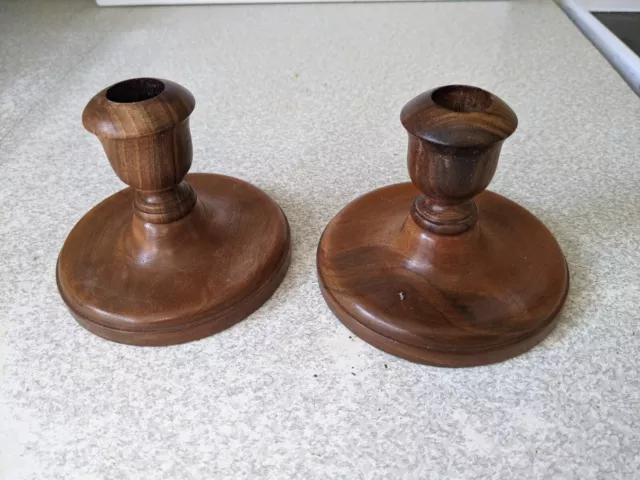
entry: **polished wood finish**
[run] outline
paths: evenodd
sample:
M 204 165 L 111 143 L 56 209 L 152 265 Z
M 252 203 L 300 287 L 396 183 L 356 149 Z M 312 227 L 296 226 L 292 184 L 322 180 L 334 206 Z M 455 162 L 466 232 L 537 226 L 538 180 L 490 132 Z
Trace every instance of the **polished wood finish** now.
M 409 134 L 408 165 L 412 182 L 387 186 L 366 194 L 347 205 L 328 225 L 320 241 L 317 254 L 318 275 L 323 295 L 331 309 L 344 324 L 367 342 L 389 353 L 417 362 L 441 366 L 462 367 L 498 362 L 522 353 L 541 341 L 553 328 L 568 292 L 569 274 L 563 253 L 553 236 L 543 224 L 524 208 L 497 194 L 485 190 L 494 175 L 502 143 L 517 127 L 517 118 L 513 111 L 495 95 L 474 87 L 454 85 L 429 91 L 413 99 L 402 109 L 401 120 Z
M 233 325 L 260 307 L 273 293 L 284 277 L 290 260 L 290 235 L 288 223 L 281 209 L 267 194 L 246 182 L 226 176 L 209 174 L 187 174 L 192 162 L 192 147 L 188 119 L 195 106 L 194 98 L 188 90 L 170 81 L 144 78 L 122 82 L 100 92 L 89 102 L 83 114 L 84 126 L 99 138 L 115 172 L 130 187 L 111 196 L 95 207 L 78 222 L 67 238 L 58 259 L 57 280 L 61 296 L 78 322 L 95 334 L 114 341 L 137 345 L 168 345 L 202 338 Z

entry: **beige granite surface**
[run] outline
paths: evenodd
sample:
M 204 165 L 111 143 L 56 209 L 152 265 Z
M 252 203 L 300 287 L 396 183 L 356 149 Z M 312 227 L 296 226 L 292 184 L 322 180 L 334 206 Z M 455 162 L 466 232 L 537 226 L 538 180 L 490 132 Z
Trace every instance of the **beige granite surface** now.
M 640 479 L 640 121 L 639 100 L 557 7 L 548 1 L 167 7 L 101 9 L 86 1 L 26 1 L 0 2 L 0 430 L 0 479 L 190 479 L 235 478 L 304 479 Z M 321 298 L 315 276 L 315 247 L 324 226 L 345 203 L 373 188 L 406 179 L 406 135 L 397 117 L 404 103 L 427 88 L 454 82 L 477 84 L 498 94 L 519 114 L 520 127 L 506 143 L 492 189 L 521 203 L 542 219 L 556 235 L 567 256 L 573 283 L 558 329 L 528 354 L 495 366 L 452 370 L 416 365 L 382 353 L 352 335 L 335 319 Z M 110 168 L 97 140 L 82 129 L 80 114 L 93 93 L 118 80 L 140 75 L 166 77 L 188 86 L 198 101 L 192 120 L 195 171 L 213 171 L 249 180 L 274 196 L 289 217 L 294 245 L 291 269 L 275 296 L 247 320 L 216 336 L 189 344 L 164 348 L 140 348 L 108 343 L 77 326 L 56 294 L 55 259 L 67 233 L 91 206 L 123 187 Z

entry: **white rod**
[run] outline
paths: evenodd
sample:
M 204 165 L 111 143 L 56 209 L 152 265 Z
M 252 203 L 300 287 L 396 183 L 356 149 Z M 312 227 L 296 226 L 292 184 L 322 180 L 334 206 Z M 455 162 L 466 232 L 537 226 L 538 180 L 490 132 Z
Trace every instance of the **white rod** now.
M 640 95 L 640 58 L 587 10 L 574 0 L 556 0 L 556 2 L 583 33 L 602 54 L 639 97 Z

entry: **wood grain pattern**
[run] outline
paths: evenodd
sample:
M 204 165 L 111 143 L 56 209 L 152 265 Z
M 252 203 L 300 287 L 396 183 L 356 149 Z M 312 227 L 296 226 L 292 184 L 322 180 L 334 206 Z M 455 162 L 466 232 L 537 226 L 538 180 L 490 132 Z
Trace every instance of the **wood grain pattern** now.
M 290 236 L 288 223 L 281 209 L 269 196 L 254 186 L 235 178 L 210 174 L 186 174 L 191 166 L 192 152 L 188 118 L 195 105 L 193 97 L 186 89 L 170 81 L 155 79 L 132 79 L 103 90 L 90 101 L 83 114 L 84 127 L 98 136 L 116 173 L 131 187 L 114 194 L 88 212 L 71 231 L 60 253 L 57 269 L 57 281 L 61 296 L 76 319 L 90 331 L 110 340 L 137 345 L 167 345 L 198 339 L 227 328 L 253 312 L 271 296 L 284 277 L 290 260 Z
M 477 88 L 457 85 L 429 91 L 412 100 L 402 111 L 401 120 L 409 134 L 408 165 L 413 184 L 407 183 L 380 188 L 351 202 L 329 223 L 320 241 L 317 256 L 318 275 L 323 295 L 336 316 L 355 333 L 371 344 L 392 354 L 417 362 L 441 366 L 462 367 L 498 362 L 526 351 L 544 338 L 552 330 L 567 295 L 569 283 L 568 269 L 560 247 L 548 229 L 528 211 L 504 197 L 485 190 L 495 171 L 502 142 L 517 128 L 517 118 L 511 109 L 496 96 Z

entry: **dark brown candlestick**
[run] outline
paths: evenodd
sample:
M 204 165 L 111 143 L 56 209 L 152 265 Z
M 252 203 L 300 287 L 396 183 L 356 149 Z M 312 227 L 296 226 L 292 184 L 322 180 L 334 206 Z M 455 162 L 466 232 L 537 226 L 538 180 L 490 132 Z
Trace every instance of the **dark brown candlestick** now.
M 187 174 L 193 160 L 189 118 L 196 102 L 188 90 L 168 80 L 142 78 L 124 81 L 100 92 L 89 102 L 83 114 L 84 126 L 99 138 L 115 173 L 130 187 L 109 197 L 85 215 L 70 233 L 59 256 L 57 274 L 59 290 L 70 311 L 82 325 L 97 335 L 119 342 L 140 345 L 166 345 L 194 340 L 217 332 L 241 320 L 262 305 L 273 293 L 285 275 L 290 260 L 290 237 L 288 224 L 282 210 L 264 192 L 241 180 L 214 174 Z
M 396 184 L 373 191 L 351 202 L 329 223 L 320 242 L 317 255 L 318 273 L 323 295 L 336 316 L 355 333 L 373 345 L 395 355 L 418 362 L 442 366 L 470 366 L 497 362 L 524 352 L 542 340 L 552 329 L 565 300 L 569 284 L 569 274 L 562 251 L 553 236 L 540 221 L 519 205 L 495 193 L 485 191 L 495 172 L 502 143 L 517 127 L 517 116 L 503 101 L 486 91 L 470 86 L 447 86 L 424 93 L 407 104 L 402 111 L 401 120 L 409 134 L 408 167 L 413 184 Z

